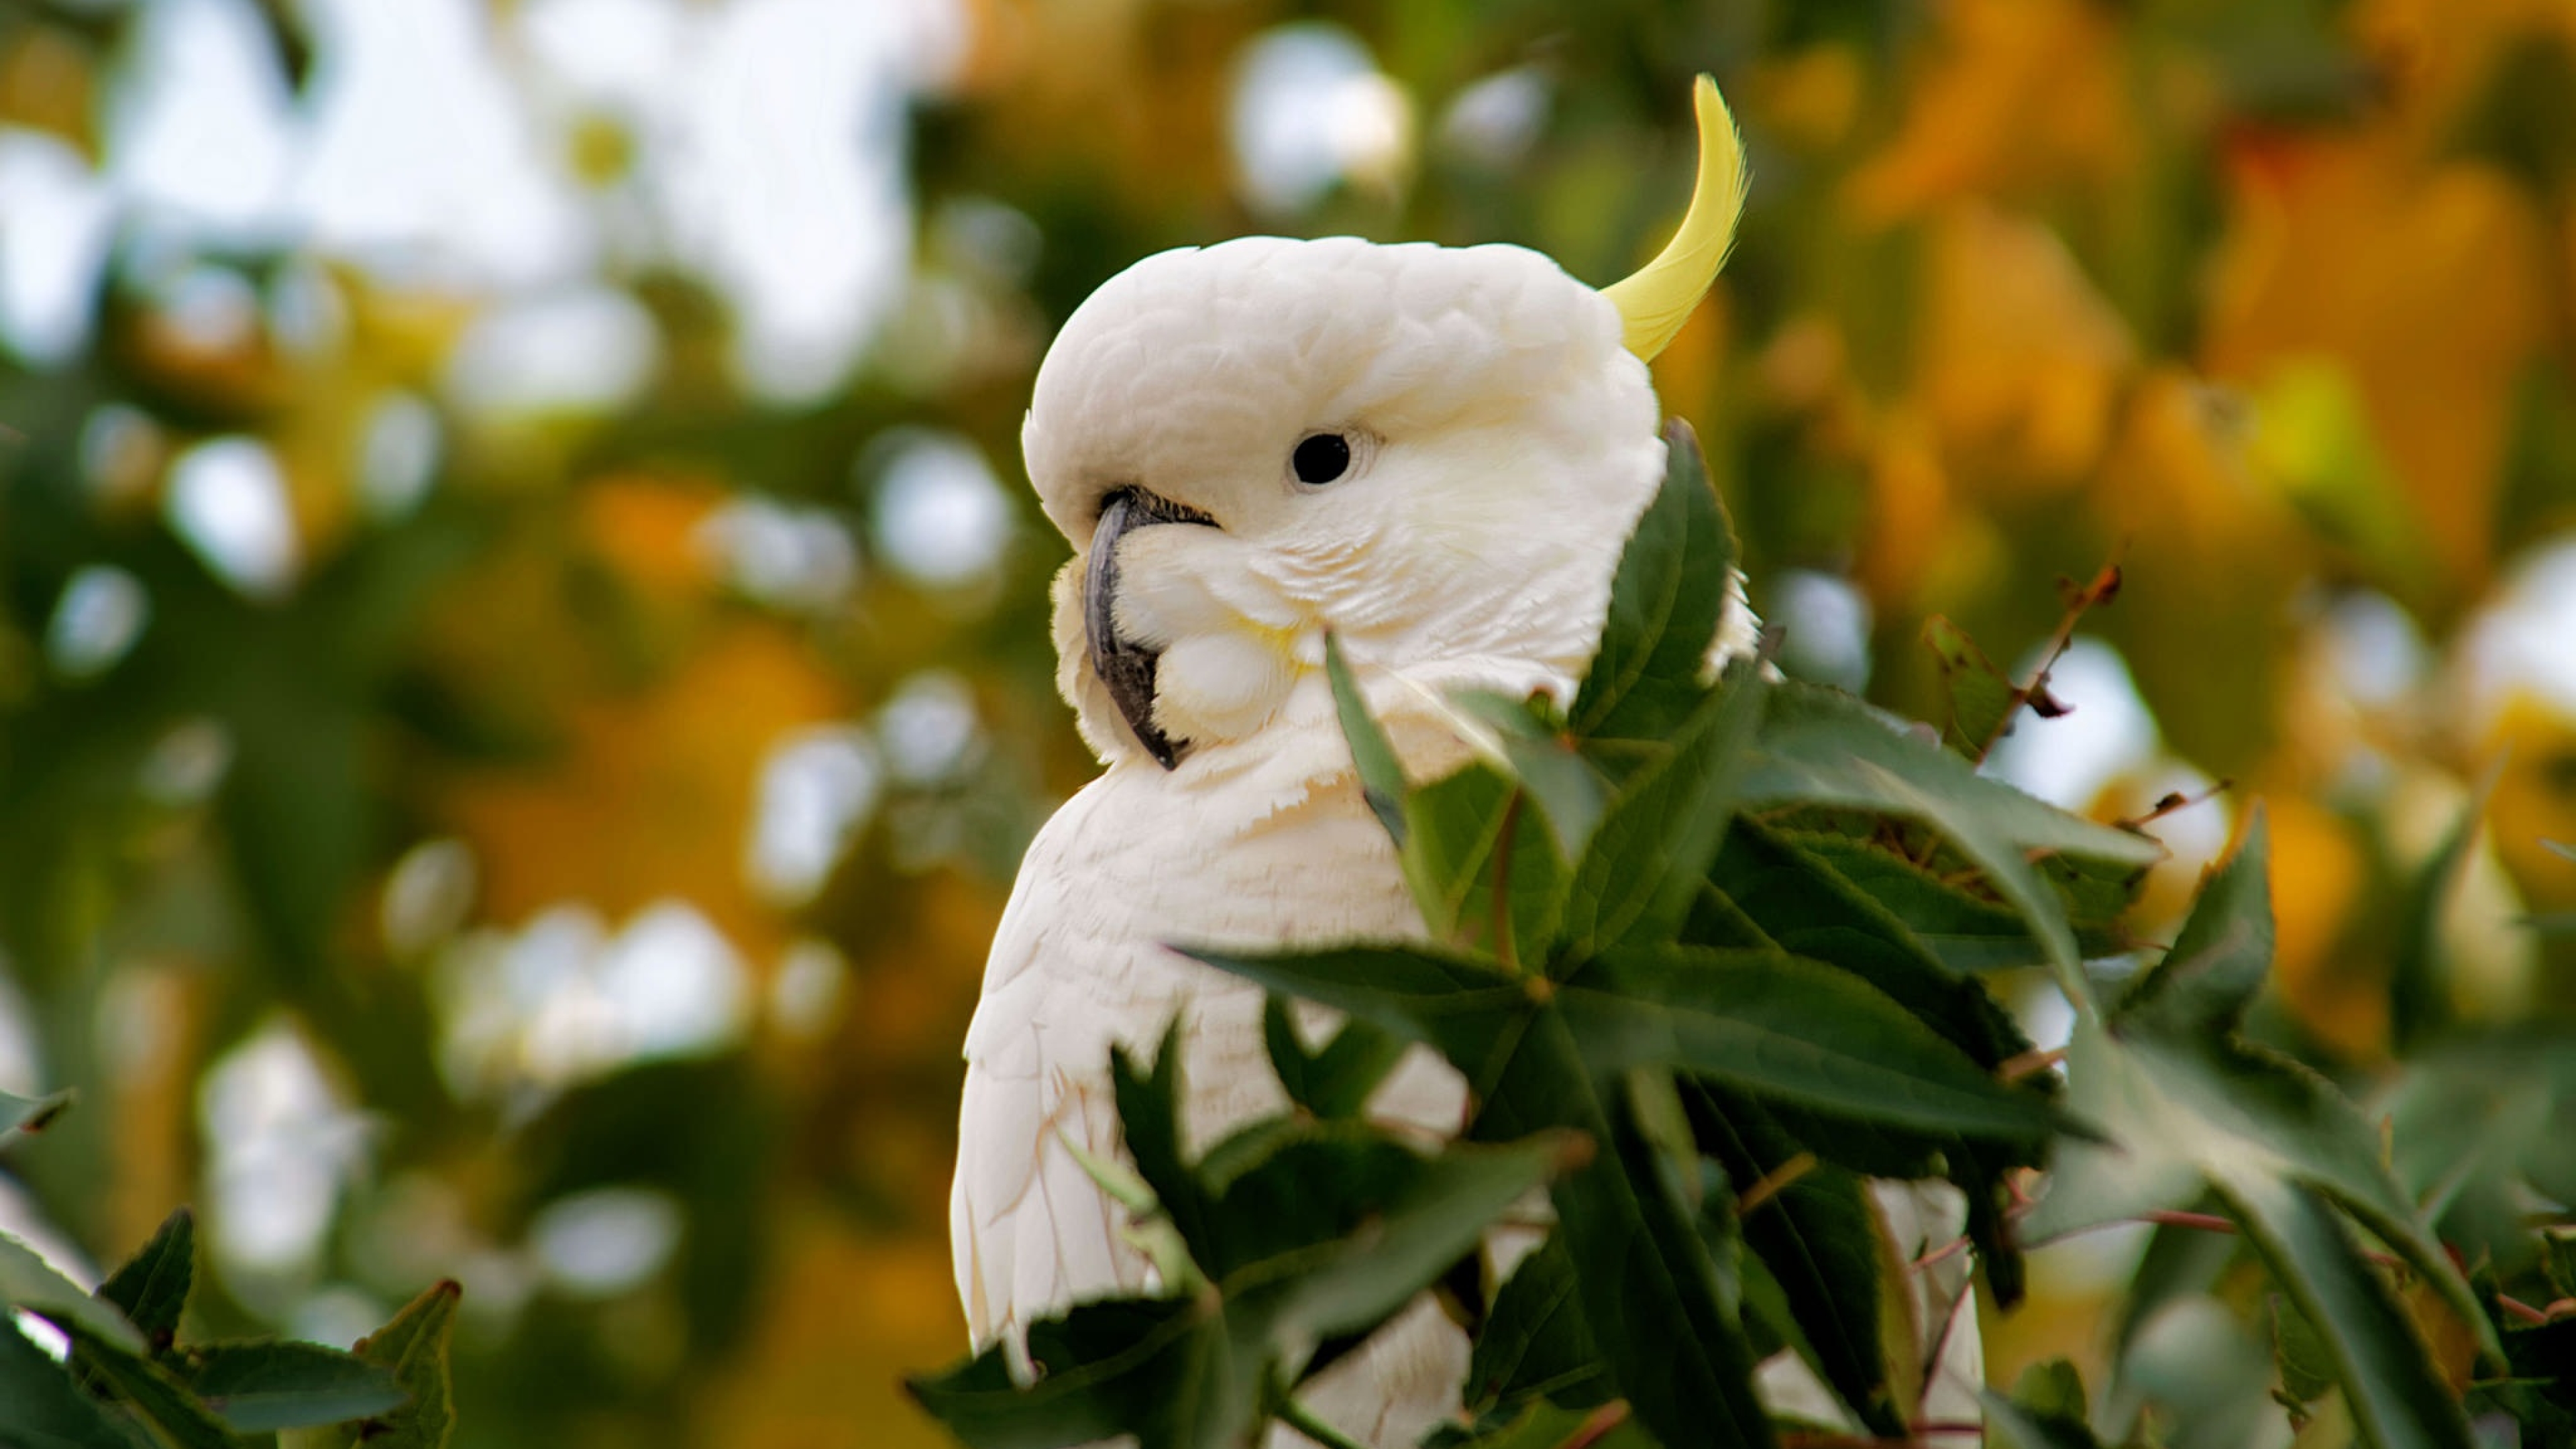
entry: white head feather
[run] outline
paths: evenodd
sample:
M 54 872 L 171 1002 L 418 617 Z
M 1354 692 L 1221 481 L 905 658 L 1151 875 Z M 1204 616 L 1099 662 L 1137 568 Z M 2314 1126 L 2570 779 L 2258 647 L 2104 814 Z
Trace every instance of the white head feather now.
M 1120 640 L 1156 653 L 1150 723 L 1198 756 L 1261 737 L 1301 691 L 1315 716 L 1324 631 L 1334 631 L 1363 677 L 1564 694 L 1582 674 L 1602 622 L 1617 555 L 1663 475 L 1657 404 L 1646 366 L 1712 279 L 1732 234 L 1743 172 L 1731 121 L 1703 79 L 1701 189 L 1679 237 L 1653 265 L 1605 294 L 1528 249 L 1249 238 L 1150 256 L 1104 284 L 1068 320 L 1040 368 L 1022 442 L 1044 511 L 1078 550 L 1057 587 L 1060 682 L 1095 750 L 1109 763 L 1140 757 L 1139 740 L 1093 666 L 1082 584 L 1104 503 L 1131 489 L 1203 515 L 1217 526 L 1142 526 L 1114 540 L 1119 583 L 1108 609 Z M 1299 442 L 1318 433 L 1339 434 L 1352 449 L 1348 471 L 1324 484 L 1301 482 L 1290 463 Z

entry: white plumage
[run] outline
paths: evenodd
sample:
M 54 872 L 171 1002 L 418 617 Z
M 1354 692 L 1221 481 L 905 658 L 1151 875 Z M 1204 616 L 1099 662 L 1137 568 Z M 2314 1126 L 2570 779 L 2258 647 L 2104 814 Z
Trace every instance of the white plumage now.
M 958 1282 L 976 1345 L 1017 1341 L 1034 1317 L 1146 1284 L 1146 1260 L 1119 1238 L 1120 1216 L 1058 1138 L 1107 1154 L 1118 1147 L 1107 1074 L 1111 1042 L 1149 1053 L 1175 1010 L 1187 1013 L 1185 1147 L 1199 1151 L 1234 1126 L 1285 1105 L 1262 1050 L 1259 990 L 1174 955 L 1164 942 L 1257 948 L 1421 934 L 1387 837 L 1362 801 L 1320 664 L 1329 627 L 1415 778 L 1433 778 L 1464 756 L 1438 700 L 1462 686 L 1570 698 L 1601 627 L 1617 556 L 1665 469 L 1656 402 L 1628 310 L 1530 250 L 1254 238 L 1151 256 L 1107 283 L 1070 318 L 1041 367 L 1022 442 L 1043 508 L 1077 550 L 1056 586 L 1060 685 L 1106 771 L 1051 818 L 1030 848 L 996 938 L 970 1037 L 951 1225 Z M 1427 1299 L 1301 1396 L 1363 1443 L 1406 1446 L 1457 1401 L 1468 1345 Z M 1464 1086 L 1445 1064 L 1418 1050 L 1372 1101 L 1375 1115 L 1446 1137 L 1461 1126 Z M 1300 480 L 1291 453 L 1318 433 L 1343 440 L 1349 466 L 1327 483 Z M 1151 527 L 1113 513 L 1109 580 L 1090 558 L 1108 504 L 1123 496 L 1151 514 Z M 1151 661 L 1142 684 L 1104 680 L 1104 645 Z M 1740 648 L 1751 626 L 1739 604 L 1727 632 Z

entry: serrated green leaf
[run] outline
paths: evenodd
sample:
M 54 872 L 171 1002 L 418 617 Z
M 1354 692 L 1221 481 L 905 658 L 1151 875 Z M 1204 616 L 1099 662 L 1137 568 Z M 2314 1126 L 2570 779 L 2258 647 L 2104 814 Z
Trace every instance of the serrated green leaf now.
M 1610 799 L 1610 788 L 1600 771 L 1563 730 L 1544 717 L 1545 700 L 1518 700 L 1490 692 L 1464 691 L 1452 696 L 1453 705 L 1489 729 L 1509 774 L 1518 781 L 1552 833 L 1561 859 L 1579 860 Z
M 2121 1002 L 2114 1015 L 2120 1029 L 2185 1035 L 2233 1031 L 2263 983 L 2274 953 L 2274 928 L 2268 883 L 2268 824 L 2259 802 L 2248 821 L 2244 840 L 2235 855 L 2203 879 L 2194 910 L 2170 949 Z
M 1577 1278 L 1579 1303 L 1613 1382 L 1648 1432 L 1668 1443 L 1769 1446 L 1774 1440 L 1767 1414 L 1753 1390 L 1754 1359 L 1698 1220 L 1673 1192 L 1660 1156 L 1629 1115 L 1626 1092 L 1594 1093 L 1573 1042 L 1559 1019 L 1536 1020 L 1486 1111 L 1499 1130 L 1547 1116 L 1591 1133 L 1607 1147 L 1594 1162 L 1560 1180 L 1551 1195 Z
M 1641 948 L 1610 953 L 1561 985 L 1534 985 L 1490 965 L 1409 946 L 1352 946 L 1270 956 L 1197 949 L 1183 953 L 1235 975 L 1339 1009 L 1443 1052 L 1479 1092 L 1508 1065 L 1517 1044 L 1542 1018 L 1562 1021 L 1588 1073 L 1606 1077 L 1644 1066 L 1697 1072 L 1757 1095 L 1772 1096 L 1860 1120 L 1975 1137 L 2040 1138 L 2066 1124 L 2045 1097 L 1998 1082 L 1883 996 L 1848 974 L 1782 954 L 1683 947 Z
M 1268 1385 L 1293 1380 L 1303 1354 L 1324 1338 L 1371 1329 L 1474 1247 L 1486 1223 L 1550 1174 L 1567 1148 L 1553 1135 L 1497 1147 L 1458 1146 L 1426 1159 L 1360 1124 L 1338 1123 L 1283 1141 L 1268 1158 L 1247 1168 L 1208 1210 L 1208 1241 L 1225 1268 L 1205 1262 L 1213 1288 L 1190 1298 L 1089 1303 L 1031 1327 L 1028 1352 L 1046 1371 L 1034 1385 L 1015 1384 L 999 1346 L 945 1374 L 909 1381 L 914 1397 L 974 1449 L 1056 1449 L 1130 1431 L 1144 1449 L 1231 1449 L 1255 1426 Z
M 2544 1270 L 2554 1292 L 2561 1298 L 2576 1298 L 2576 1229 L 2562 1228 L 2544 1229 L 2540 1235 Z
M 165 1219 L 148 1243 L 103 1283 L 96 1296 L 116 1306 L 156 1351 L 167 1350 L 174 1342 L 184 1308 L 192 1288 L 195 1253 L 194 1219 L 190 1210 L 182 1207 Z
M 1662 741 L 1699 702 L 1701 675 L 1725 605 L 1735 563 L 1735 545 L 1692 430 L 1676 418 L 1664 427 L 1668 456 L 1664 481 L 1630 537 L 1614 577 L 1608 613 L 1593 662 L 1568 716 L 1574 732 L 1589 739 Z
M 1902 1439 L 1910 1430 L 1907 1402 L 1893 1385 L 1882 1333 L 1892 1315 L 1911 1336 L 1911 1307 L 1885 1299 L 1880 1228 L 1859 1176 L 1833 1167 L 1812 1167 L 1741 1218 L 1742 1241 L 1780 1291 L 1779 1309 L 1789 1319 L 1786 1339 L 1872 1434 Z M 1700 1142 L 1741 1191 L 1783 1169 L 1802 1149 L 1756 1106 L 1729 1103 L 1696 1082 L 1683 1089 Z
M 1514 780 L 1480 760 L 1412 793 L 1403 804 L 1408 833 L 1399 859 L 1433 938 L 1463 945 L 1482 941 L 1496 957 L 1519 957 L 1521 945 L 1542 946 L 1554 936 L 1565 902 L 1570 874 L 1547 828 L 1522 828 L 1524 794 Z M 1496 863 L 1508 844 L 1508 873 L 1501 885 L 1511 929 L 1509 945 L 1495 934 Z
M 1734 671 L 1719 690 L 1704 695 L 1671 738 L 1669 754 L 1632 774 L 1608 807 L 1582 859 L 1575 866 L 1559 932 L 1558 961 L 1572 965 L 1596 953 L 1629 944 L 1671 941 L 1682 925 L 1724 837 L 1771 688 L 1758 670 L 1745 666 Z
M 1350 671 L 1337 637 L 1328 631 L 1325 640 L 1325 664 L 1340 726 L 1351 749 L 1366 802 L 1399 848 L 1405 844 L 1407 831 L 1402 805 L 1409 792 L 1401 765 L 1387 735 L 1371 715 Z
M 441 1281 L 410 1301 L 386 1326 L 355 1344 L 351 1353 L 367 1363 L 389 1370 L 406 1399 L 400 1406 L 367 1418 L 356 1433 L 367 1449 L 443 1449 L 453 1429 L 452 1378 L 449 1356 L 453 1325 L 462 1290 L 454 1281 Z
M 1756 757 L 1739 791 L 1744 808 L 1836 806 L 1917 821 L 1939 831 L 1982 871 L 1992 888 L 2021 916 L 2080 1015 L 2095 1010 L 2092 987 L 2080 969 L 2078 946 L 2061 899 L 2029 862 L 2034 855 L 2063 854 L 2142 869 L 2162 858 L 2164 848 L 2150 838 L 2085 821 L 1974 771 L 1967 763 L 1845 693 L 1792 682 L 1777 687 L 1759 733 Z
M 0 1304 L 32 1310 L 61 1326 L 82 1323 L 104 1341 L 139 1353 L 147 1349 L 146 1340 L 113 1304 L 87 1294 L 16 1238 L 0 1233 Z
M 2019 1392 L 2011 1399 L 1987 1390 L 1981 1395 L 1987 1412 L 1988 1443 L 1999 1449 L 2103 1449 L 2102 1443 L 2080 1415 L 2071 1416 L 2024 1401 Z M 2026 1374 L 2023 1391 L 2031 1388 Z
M 2248 1174 L 2212 1184 L 2272 1275 L 2316 1331 L 2363 1442 L 2377 1449 L 2463 1449 L 2472 1442 L 2463 1408 L 2431 1364 L 2429 1352 L 2408 1317 L 2332 1210 L 2314 1193 L 2280 1178 Z
M 2039 1139 L 2065 1124 L 2044 1096 L 2002 1084 L 1876 989 L 1846 973 L 1781 953 L 1725 952 L 1678 946 L 1613 952 L 1564 985 L 1555 1001 L 1593 1070 L 1604 1074 L 1642 1065 L 1689 1071 L 1758 1096 L 1773 1097 L 1858 1120 L 1978 1138 Z
M 1942 731 L 1943 744 L 1970 762 L 1980 762 L 2007 730 L 2008 723 L 2022 702 L 2018 687 L 1991 662 L 1964 630 L 1944 616 L 1934 615 L 1925 622 L 1922 638 L 1938 662 L 1948 697 L 1948 716 Z
M 1345 1020 L 1320 1050 L 1309 1051 L 1295 1023 L 1293 1008 L 1287 999 L 1274 994 L 1264 1000 L 1264 1043 L 1272 1066 L 1291 1100 L 1326 1120 L 1358 1117 L 1372 1094 L 1402 1058 L 1405 1041 L 1365 1021 Z
M 1242 1426 L 1227 1413 L 1251 1394 L 1223 1332 L 1210 1331 L 1215 1309 L 1203 1299 L 1113 1300 L 1079 1305 L 1029 1327 L 1029 1356 L 1044 1373 L 1025 1387 L 1013 1380 L 1007 1351 L 998 1346 L 945 1373 L 908 1379 L 905 1387 L 920 1405 L 972 1449 L 1062 1449 L 1131 1432 L 1146 1449 L 1219 1443 Z
M 2376 1135 L 2329 1083 L 2293 1063 L 2246 1046 L 2223 1029 L 2249 988 L 2247 956 L 2271 936 L 2266 842 L 2259 828 L 2205 888 L 2179 940 L 2202 948 L 2188 961 L 2169 959 L 2107 1026 L 2079 1020 L 2066 1062 L 2070 1104 L 2111 1136 L 2113 1145 L 2062 1144 L 2049 1190 L 2026 1227 L 2040 1241 L 2082 1225 L 2129 1218 L 2211 1193 L 2257 1249 L 2275 1281 L 2320 1332 L 2363 1441 L 2377 1449 L 2466 1443 L 2465 1418 L 2428 1366 L 2421 1342 L 2328 1203 L 2352 1215 L 2420 1274 L 2492 1355 L 2501 1350 L 2466 1281 L 2380 1157 Z
M 1607 1380 L 1578 1302 L 1574 1268 L 1561 1236 L 1554 1232 L 1517 1266 L 1502 1286 L 1475 1342 L 1463 1400 L 1471 1412 L 1507 1409 L 1539 1396 L 1570 1408 L 1592 1408 L 1608 1398 Z
M 92 1384 L 101 1387 L 148 1429 L 155 1440 L 171 1449 L 236 1449 L 238 1442 L 230 1430 L 177 1378 L 143 1354 L 109 1341 L 79 1320 L 60 1324 L 71 1341 L 71 1361 Z
M 150 1441 L 78 1387 L 68 1371 L 18 1332 L 13 1323 L 0 1320 L 0 1443 L 31 1449 L 149 1449 Z
M 2408 885 L 2401 901 L 2391 959 L 2389 1022 L 2392 1049 L 2403 1058 L 2454 1028 L 2456 1015 L 2442 957 L 2441 922 L 2463 878 L 2501 769 L 2490 766 L 2453 827 Z
M 2030 1050 L 2028 1039 L 1982 984 L 1949 967 L 1908 924 L 1819 855 L 1760 822 L 1746 819 L 1731 834 L 1711 874 L 1711 883 L 1778 948 L 1849 971 L 1892 998 L 1982 1066 L 1992 1067 Z
M 2292 1301 L 2276 1293 L 2271 1304 L 2274 1349 L 2282 1390 L 2299 1403 L 2313 1403 L 2332 1391 L 2336 1384 L 2334 1362 L 2316 1328 Z
M 187 1351 L 189 1386 L 226 1425 L 241 1434 L 333 1424 L 385 1414 L 401 1406 L 407 1397 L 388 1368 L 316 1344 L 288 1341 L 196 1345 Z
M 1194 1261 L 1207 1265 L 1215 1248 L 1209 1232 L 1207 1197 L 1182 1153 L 1180 1114 L 1186 1090 L 1183 1080 L 1182 1019 L 1175 1016 L 1158 1045 L 1150 1069 L 1141 1069 L 1123 1044 L 1112 1046 L 1112 1086 L 1126 1150 L 1137 1172 L 1153 1190 L 1165 1218 L 1175 1227 Z

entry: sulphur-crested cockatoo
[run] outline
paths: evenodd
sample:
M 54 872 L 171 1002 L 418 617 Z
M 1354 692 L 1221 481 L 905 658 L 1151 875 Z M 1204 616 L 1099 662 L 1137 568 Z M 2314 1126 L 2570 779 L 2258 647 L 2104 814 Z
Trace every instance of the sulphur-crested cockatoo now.
M 1699 184 L 1669 248 L 1637 276 L 1598 291 L 1526 248 L 1247 238 L 1148 257 L 1106 283 L 1070 317 L 1039 369 L 1022 444 L 1045 513 L 1077 550 L 1055 588 L 1059 684 L 1106 771 L 1050 818 L 1029 849 L 997 933 L 969 1037 L 952 1216 L 954 1265 L 975 1345 L 1017 1341 L 1031 1322 L 1081 1299 L 1140 1290 L 1150 1269 L 1122 1236 L 1123 1216 L 1065 1144 L 1114 1155 L 1119 1140 L 1108 1075 L 1112 1042 L 1150 1054 L 1175 1012 L 1184 1013 L 1185 1137 L 1194 1150 L 1286 1102 L 1264 1055 L 1260 990 L 1171 953 L 1164 943 L 1270 948 L 1422 934 L 1389 839 L 1364 802 L 1322 665 L 1328 629 L 1416 779 L 1465 758 L 1440 699 L 1460 687 L 1571 699 L 1601 630 L 1617 556 L 1666 471 L 1648 360 L 1676 333 L 1715 276 L 1742 206 L 1741 144 L 1712 82 L 1701 79 Z M 1308 1407 L 1362 1443 L 1406 1446 L 1458 1402 L 1469 1346 L 1428 1296 L 1300 1392 Z M 1445 1064 L 1417 1050 L 1371 1101 L 1379 1119 L 1449 1136 L 1462 1126 L 1465 1086 Z M 1754 627 L 1738 596 L 1715 649 L 1746 649 Z

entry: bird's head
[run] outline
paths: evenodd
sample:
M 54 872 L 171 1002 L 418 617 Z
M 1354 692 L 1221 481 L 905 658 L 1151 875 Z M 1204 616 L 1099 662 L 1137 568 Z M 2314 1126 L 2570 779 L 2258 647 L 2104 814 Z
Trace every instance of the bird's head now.
M 1673 335 L 1714 276 L 1741 208 L 1741 147 L 1712 82 L 1700 81 L 1701 179 L 1681 231 L 1661 257 L 1627 282 L 1596 291 L 1528 249 L 1249 238 L 1149 257 L 1107 282 L 1070 317 L 1041 366 L 1023 436 L 1027 465 L 1046 512 L 1077 550 L 1057 585 L 1061 680 L 1093 747 L 1112 760 L 1140 751 L 1170 768 L 1191 750 L 1256 736 L 1321 666 L 1324 632 L 1335 632 L 1357 667 L 1448 684 L 1560 690 L 1580 676 L 1598 635 L 1617 554 L 1663 474 L 1658 411 L 1645 363 Z

